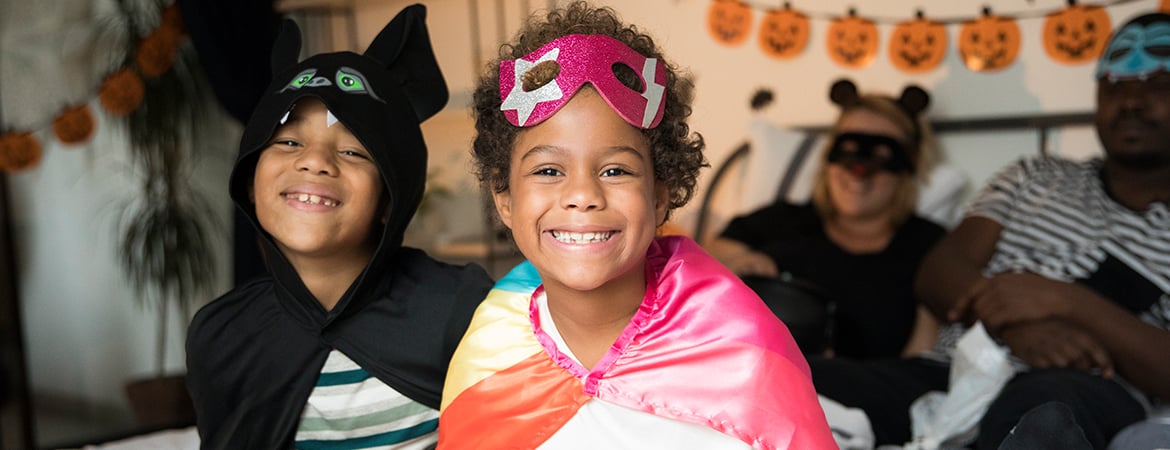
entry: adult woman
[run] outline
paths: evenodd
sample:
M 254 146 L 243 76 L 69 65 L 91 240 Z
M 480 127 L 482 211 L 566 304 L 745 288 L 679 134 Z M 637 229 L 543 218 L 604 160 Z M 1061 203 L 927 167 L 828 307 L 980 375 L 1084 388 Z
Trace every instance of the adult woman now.
M 933 159 L 927 127 L 918 117 L 930 101 L 927 93 L 914 85 L 905 89 L 899 98 L 876 95 L 859 95 L 853 83 L 843 79 L 832 86 L 829 97 L 842 108 L 814 184 L 811 202 L 797 206 L 782 200 L 732 221 L 720 235 L 706 249 L 739 276 L 793 277 L 811 282 L 836 303 L 832 325 L 835 334 L 825 353 L 859 359 L 908 356 L 931 348 L 937 331 L 937 322 L 914 299 L 912 290 L 915 273 L 922 257 L 945 232 L 944 228 L 913 214 L 921 174 L 928 173 Z

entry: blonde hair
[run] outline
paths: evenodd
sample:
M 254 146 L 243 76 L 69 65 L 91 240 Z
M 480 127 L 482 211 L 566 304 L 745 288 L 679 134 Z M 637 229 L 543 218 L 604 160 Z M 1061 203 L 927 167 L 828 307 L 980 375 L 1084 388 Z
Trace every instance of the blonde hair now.
M 888 120 L 896 126 L 904 138 L 899 140 L 904 144 L 915 169 L 914 173 L 896 173 L 898 180 L 891 206 L 891 221 L 893 226 L 898 227 L 914 214 L 918 195 L 918 184 L 927 182 L 929 174 L 936 162 L 937 157 L 932 135 L 928 123 L 920 118 L 913 118 L 902 109 L 894 99 L 886 96 L 868 94 L 858 97 L 858 102 L 842 111 L 830 134 L 830 138 L 822 150 L 822 156 L 814 179 L 811 200 L 822 219 L 832 218 L 837 214 L 828 189 L 827 176 L 828 166 L 826 156 L 833 139 L 842 132 L 840 128 L 843 118 L 848 114 L 857 110 L 864 110 L 875 114 Z

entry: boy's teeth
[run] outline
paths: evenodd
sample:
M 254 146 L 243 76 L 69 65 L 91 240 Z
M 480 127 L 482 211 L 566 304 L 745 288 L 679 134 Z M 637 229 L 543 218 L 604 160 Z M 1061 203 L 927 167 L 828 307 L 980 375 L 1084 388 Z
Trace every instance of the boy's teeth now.
M 603 242 L 609 239 L 613 233 L 612 231 L 606 232 L 585 232 L 587 233 L 572 232 L 554 231 L 552 233 L 555 239 L 561 242 L 577 244 Z
M 336 202 L 332 200 L 328 199 L 324 199 L 317 195 L 316 195 L 302 193 L 296 196 L 296 198 L 299 202 L 310 204 L 322 204 L 326 206 L 335 206 Z

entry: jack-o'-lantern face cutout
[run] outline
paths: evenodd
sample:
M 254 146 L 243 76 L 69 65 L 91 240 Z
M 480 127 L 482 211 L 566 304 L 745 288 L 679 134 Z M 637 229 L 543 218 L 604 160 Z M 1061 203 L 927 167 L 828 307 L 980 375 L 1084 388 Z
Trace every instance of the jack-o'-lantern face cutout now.
M 923 72 L 936 68 L 944 58 L 948 47 L 948 41 L 946 29 L 942 23 L 928 20 L 920 16 L 916 19 L 899 23 L 895 28 L 890 38 L 888 46 L 888 53 L 892 63 L 897 68 L 905 72 L 916 73 Z
M 996 71 L 1011 65 L 1017 57 L 1020 47 L 1020 28 L 1014 19 L 990 14 L 986 14 L 978 19 L 964 22 L 960 29 L 958 48 L 963 62 L 970 70 L 978 72 Z
M 748 37 L 752 19 L 752 10 L 750 6 L 738 0 L 717 0 L 711 3 L 708 14 L 708 30 L 716 41 L 729 46 L 741 45 Z
M 1074 64 L 1097 60 L 1107 43 L 1111 32 L 1111 24 L 1108 14 L 1104 8 L 1099 6 L 1085 6 L 1072 4 L 1065 9 L 1048 15 L 1044 25 L 1043 39 L 1044 47 L 1048 55 L 1056 61 L 1068 64 Z
M 769 56 L 779 59 L 790 59 L 802 53 L 808 41 L 809 35 L 809 24 L 807 16 L 791 9 L 787 5 L 782 9 L 774 9 L 767 12 L 762 21 L 758 35 L 758 41 L 762 52 Z
M 60 141 L 65 144 L 77 144 L 89 140 L 92 136 L 95 130 L 95 120 L 87 105 L 83 105 L 67 108 L 53 121 L 53 129 L 55 134 Z
M 876 54 L 878 46 L 878 37 L 876 25 L 871 21 L 858 17 L 851 11 L 849 16 L 833 19 L 830 24 L 826 41 L 829 54 L 832 60 L 847 68 L 862 68 L 869 64 Z
M 29 132 L 12 132 L 0 135 L 0 172 L 9 173 L 30 169 L 38 165 L 42 158 L 42 148 L 40 142 Z

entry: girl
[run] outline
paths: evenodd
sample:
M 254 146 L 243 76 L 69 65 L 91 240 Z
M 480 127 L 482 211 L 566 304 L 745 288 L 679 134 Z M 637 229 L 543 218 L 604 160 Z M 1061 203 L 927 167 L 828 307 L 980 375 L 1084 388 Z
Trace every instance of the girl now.
M 479 176 L 491 193 L 498 214 L 527 260 L 499 282 L 479 309 L 450 366 L 441 411 L 439 448 L 693 448 L 716 449 L 773 448 L 836 448 L 811 383 L 807 365 L 785 327 L 744 284 L 686 237 L 655 237 L 655 228 L 692 196 L 698 170 L 703 166 L 702 140 L 686 126 L 692 84 L 666 63 L 651 38 L 620 22 L 612 11 L 576 2 L 526 27 L 506 50 L 495 70 L 482 78 L 475 94 L 478 135 L 474 147 Z

